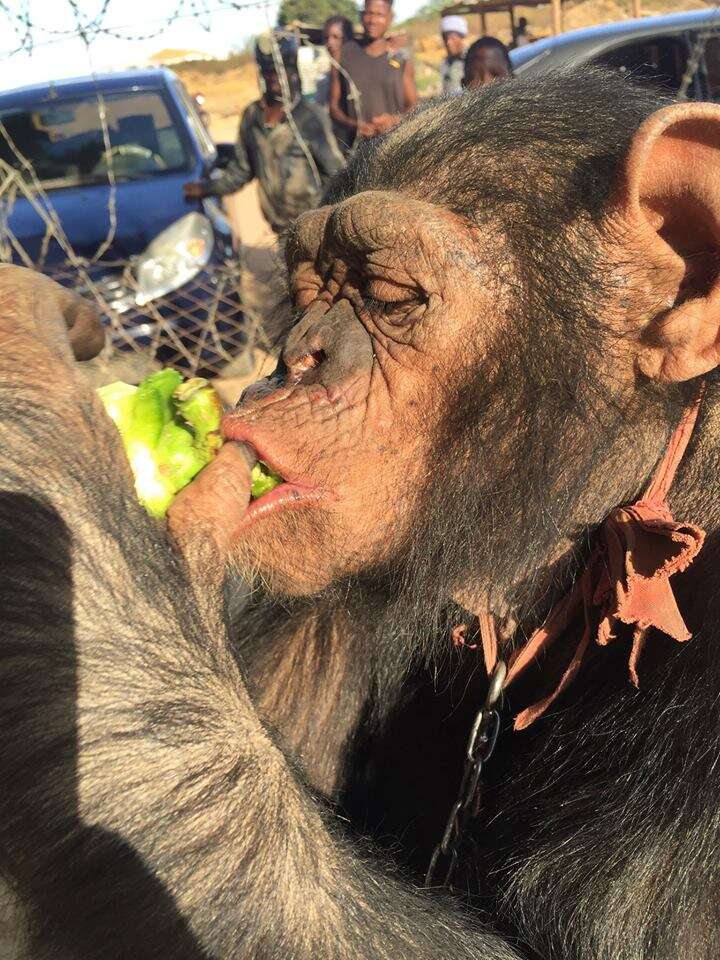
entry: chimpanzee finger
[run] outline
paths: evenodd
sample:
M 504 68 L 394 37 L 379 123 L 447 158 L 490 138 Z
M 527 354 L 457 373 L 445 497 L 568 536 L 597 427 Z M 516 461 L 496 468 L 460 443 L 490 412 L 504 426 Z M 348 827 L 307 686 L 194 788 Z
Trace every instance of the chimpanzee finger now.
M 69 356 L 68 343 L 77 359 L 89 359 L 100 351 L 104 342 L 103 328 L 98 314 L 94 307 L 75 293 L 35 270 L 3 263 L 0 267 L 0 304 L 3 308 L 0 327 L 6 334 L 15 336 L 22 331 L 36 335 L 46 342 L 56 345 L 58 352 Z
M 91 303 L 74 295 L 63 312 L 68 329 L 68 336 L 75 358 L 81 361 L 91 359 L 101 352 L 105 342 L 105 332 L 98 311 Z
M 225 444 L 213 461 L 198 474 L 194 481 L 180 492 L 168 511 L 169 530 L 176 546 L 191 568 L 203 561 L 202 542 L 212 545 L 214 554 L 224 563 L 229 557 L 233 541 L 250 499 L 250 473 L 256 456 L 243 444 L 230 442 Z

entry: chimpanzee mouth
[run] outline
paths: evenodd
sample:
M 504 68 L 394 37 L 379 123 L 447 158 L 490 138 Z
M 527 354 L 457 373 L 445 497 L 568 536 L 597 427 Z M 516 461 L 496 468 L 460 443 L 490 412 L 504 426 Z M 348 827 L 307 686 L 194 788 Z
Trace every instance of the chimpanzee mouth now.
M 223 421 L 221 430 L 226 441 L 236 443 L 245 448 L 245 453 L 248 464 L 251 468 L 251 499 L 241 522 L 241 527 L 245 527 L 256 520 L 280 509 L 315 503 L 337 498 L 328 491 L 311 486 L 296 478 L 288 479 L 284 476 L 284 471 L 266 451 L 257 449 L 250 437 L 248 427 L 228 416 Z

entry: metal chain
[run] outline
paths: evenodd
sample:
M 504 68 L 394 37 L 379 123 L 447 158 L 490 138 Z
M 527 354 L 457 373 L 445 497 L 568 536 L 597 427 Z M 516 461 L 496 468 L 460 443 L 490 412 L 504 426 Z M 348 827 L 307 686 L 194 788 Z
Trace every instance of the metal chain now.
M 425 887 L 438 886 L 451 887 L 468 823 L 479 815 L 481 799 L 481 777 L 484 766 L 494 752 L 500 728 L 500 715 L 496 706 L 501 697 L 507 669 L 505 662 L 499 659 L 492 673 L 485 702 L 474 720 L 466 750 L 465 765 L 457 799 L 451 809 L 441 841 L 434 849 L 424 882 Z

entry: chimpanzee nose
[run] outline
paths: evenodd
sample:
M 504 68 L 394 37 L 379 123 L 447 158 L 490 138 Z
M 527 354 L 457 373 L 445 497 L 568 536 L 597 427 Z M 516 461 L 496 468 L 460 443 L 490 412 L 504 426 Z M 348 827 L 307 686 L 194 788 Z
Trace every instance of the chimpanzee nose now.
M 243 390 L 236 405 L 238 406 L 258 400 L 279 388 L 285 381 L 288 371 L 284 361 L 281 356 L 278 360 L 275 370 L 268 376 L 251 384 Z
M 372 367 L 373 359 L 372 341 L 368 332 L 359 320 L 350 302 L 344 298 L 328 307 L 327 303 L 317 302 L 311 305 L 301 319 L 290 332 L 284 348 L 282 358 L 288 370 L 287 379 L 291 381 L 308 383 L 318 381 L 326 385 L 340 382 Z

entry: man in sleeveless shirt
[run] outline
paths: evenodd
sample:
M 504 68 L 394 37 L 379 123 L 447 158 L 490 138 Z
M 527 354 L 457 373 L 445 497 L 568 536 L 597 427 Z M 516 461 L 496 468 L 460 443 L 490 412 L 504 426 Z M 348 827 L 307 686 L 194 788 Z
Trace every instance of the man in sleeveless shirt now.
M 350 93 L 348 101 L 349 114 L 343 110 L 340 71 L 333 69 L 330 93 L 330 114 L 334 121 L 352 129 L 361 137 L 372 137 L 386 132 L 400 122 L 402 115 L 410 111 L 418 101 L 412 63 L 409 57 L 399 52 L 393 52 L 385 36 L 392 20 L 392 0 L 366 0 L 361 17 L 364 35 L 360 43 L 352 39 L 343 45 L 340 62 L 342 72 L 349 79 Z

